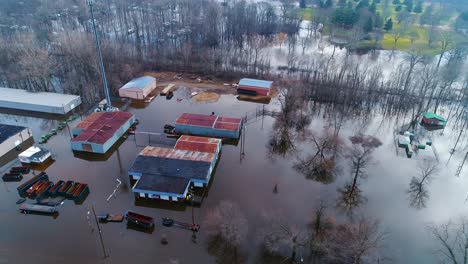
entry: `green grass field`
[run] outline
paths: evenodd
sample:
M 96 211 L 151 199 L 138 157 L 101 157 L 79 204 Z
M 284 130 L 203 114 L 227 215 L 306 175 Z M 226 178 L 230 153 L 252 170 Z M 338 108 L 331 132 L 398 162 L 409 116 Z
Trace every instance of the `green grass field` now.
M 432 55 L 439 53 L 440 49 L 440 43 L 436 40 L 429 46 L 429 41 L 430 27 L 419 25 L 419 19 L 422 14 L 411 13 L 415 18 L 415 24 L 404 30 L 402 30 L 397 18 L 398 13 L 395 9 L 396 5 L 390 4 L 385 9 L 381 0 L 381 3 L 376 5 L 376 11 L 380 13 L 383 18 L 392 18 L 393 22 L 393 31 L 400 31 L 401 36 L 396 44 L 395 49 L 403 51 L 415 50 L 423 54 Z M 385 32 L 381 41 L 381 46 L 383 49 L 390 50 L 394 48 L 394 38 L 392 32 Z M 306 8 L 304 9 L 299 9 L 298 16 L 304 20 L 311 20 L 317 11 L 315 8 Z M 446 12 L 442 15 L 441 26 L 449 26 L 458 13 L 454 12 L 450 13 Z M 455 32 L 451 32 L 453 43 L 468 43 L 468 38 Z M 406 10 L 406 6 L 402 5 L 402 10 Z M 436 32 L 435 35 L 440 34 L 440 32 Z M 335 5 L 339 1 L 334 1 Z M 327 27 L 325 27 L 325 32 L 327 32 Z M 424 8 L 428 5 L 426 2 Z M 442 28 L 437 30 L 442 31 Z M 340 30 L 335 30 L 336 32 Z

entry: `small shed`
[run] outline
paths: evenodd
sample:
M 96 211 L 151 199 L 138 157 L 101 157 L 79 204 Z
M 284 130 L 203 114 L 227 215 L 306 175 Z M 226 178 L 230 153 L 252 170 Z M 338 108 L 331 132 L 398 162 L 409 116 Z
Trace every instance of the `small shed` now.
M 446 124 L 446 119 L 432 112 L 427 112 L 423 114 L 422 123 L 425 125 L 429 126 L 433 126 L 444 127 Z
M 140 152 L 128 172 L 130 179 L 136 181 L 132 188 L 136 197 L 176 201 L 184 200 L 187 195 L 190 185 L 201 187 L 207 186 L 210 180 L 221 150 L 221 140 L 214 138 L 206 138 L 191 136 L 181 136 L 177 142 L 174 148 L 147 147 Z
M 239 81 L 237 91 L 240 94 L 255 95 L 268 96 L 270 95 L 270 91 L 273 85 L 273 81 L 262 80 L 254 79 L 244 78 Z
M 32 136 L 30 129 L 22 126 L 16 126 L 12 125 L 0 124 L 0 158 L 6 154 L 28 139 Z
M 44 148 L 32 146 L 23 152 L 18 155 L 19 160 L 23 163 L 31 163 L 40 164 L 44 162 L 49 159 L 51 155 L 50 151 Z
M 135 117 L 133 114 L 126 112 L 98 112 L 93 113 L 80 123 L 77 126 L 72 132 L 75 137 L 71 140 L 72 150 L 98 153 L 102 154 L 107 152 L 115 143 L 135 122 Z
M 236 139 L 240 137 L 240 131 L 242 127 L 242 119 L 238 118 L 227 117 L 223 117 L 215 115 L 208 115 L 198 114 L 184 113 L 176 120 L 175 127 L 175 131 L 177 134 L 194 135 L 210 137 L 223 138 L 231 138 Z
M 142 100 L 146 98 L 155 88 L 156 90 L 156 78 L 155 78 L 148 76 L 144 76 L 137 78 L 133 79 L 127 83 L 119 89 L 119 96 L 129 98 Z

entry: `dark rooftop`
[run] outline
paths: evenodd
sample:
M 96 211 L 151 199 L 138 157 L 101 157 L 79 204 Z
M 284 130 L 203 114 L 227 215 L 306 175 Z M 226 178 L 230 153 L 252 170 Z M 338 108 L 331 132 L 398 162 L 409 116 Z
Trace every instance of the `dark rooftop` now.
M 181 177 L 169 176 L 156 175 L 148 174 L 143 174 L 140 179 L 134 187 L 134 189 L 147 190 L 159 192 L 172 193 L 179 194 L 183 194 L 186 188 L 190 181 L 190 179 L 185 178 Z
M 4 124 L 0 124 L 0 144 L 7 140 L 8 139 L 12 136 L 16 134 L 25 129 L 26 129 L 26 127 L 20 126 L 8 125 Z
M 143 174 L 150 174 L 160 176 L 174 177 L 190 179 L 205 179 L 211 163 L 202 161 L 187 160 L 164 158 L 151 156 L 139 155 L 136 159 L 132 166 L 129 170 L 129 172 L 135 172 Z

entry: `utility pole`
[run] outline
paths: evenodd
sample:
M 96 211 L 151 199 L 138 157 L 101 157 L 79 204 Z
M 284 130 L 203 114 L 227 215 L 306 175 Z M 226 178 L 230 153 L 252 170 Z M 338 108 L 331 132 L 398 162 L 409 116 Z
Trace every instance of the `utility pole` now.
M 101 75 L 104 90 L 106 98 L 107 104 L 107 108 L 104 110 L 111 110 L 112 108 L 109 92 L 108 87 L 107 81 L 105 73 L 101 51 L 99 38 L 96 27 L 95 22 L 94 16 L 93 9 L 94 0 L 87 0 L 87 3 L 90 9 L 91 16 L 94 34 L 95 36 L 96 47 L 98 55 L 99 64 Z
M 93 215 L 96 222 L 96 223 L 98 230 L 101 244 L 104 256 L 104 258 L 108 257 L 107 253 L 106 252 L 102 235 L 102 231 L 100 227 L 99 222 L 96 215 L 94 207 L 94 205 L 93 204 L 92 209 Z

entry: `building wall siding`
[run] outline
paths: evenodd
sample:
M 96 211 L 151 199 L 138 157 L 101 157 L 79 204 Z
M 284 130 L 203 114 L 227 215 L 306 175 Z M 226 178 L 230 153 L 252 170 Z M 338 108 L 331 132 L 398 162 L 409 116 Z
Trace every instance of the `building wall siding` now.
M 193 126 L 180 124 L 176 124 L 175 127 L 176 133 L 192 135 L 207 136 L 219 138 L 239 138 L 240 131 L 218 130 L 209 127 Z
M 20 144 L 33 136 L 32 135 L 31 131 L 27 128 L 25 128 L 25 129 L 12 136 L 0 144 L 0 157 L 1 157 L 16 147 L 16 142 L 19 142 Z M 29 135 L 28 133 L 29 130 Z

